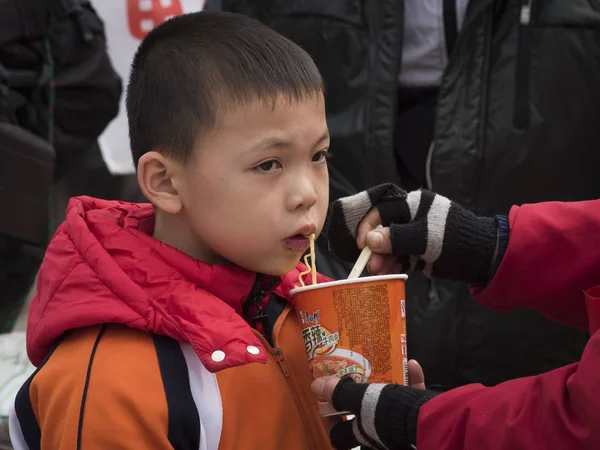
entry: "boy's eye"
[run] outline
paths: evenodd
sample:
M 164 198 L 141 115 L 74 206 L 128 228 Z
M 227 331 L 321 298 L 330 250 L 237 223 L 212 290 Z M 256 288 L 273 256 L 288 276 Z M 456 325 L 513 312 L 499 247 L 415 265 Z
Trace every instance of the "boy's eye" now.
M 326 160 L 328 156 L 328 152 L 325 150 L 321 151 L 320 151 L 315 154 L 312 159 L 313 162 L 322 162 Z
M 255 169 L 260 172 L 272 172 L 280 168 L 281 168 L 281 164 L 279 161 L 275 160 L 270 160 L 262 163 L 258 165 Z

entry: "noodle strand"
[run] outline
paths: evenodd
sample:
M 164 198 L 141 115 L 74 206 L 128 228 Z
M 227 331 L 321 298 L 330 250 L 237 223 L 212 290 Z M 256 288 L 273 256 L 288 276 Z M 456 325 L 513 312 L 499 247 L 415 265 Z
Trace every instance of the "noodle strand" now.
M 313 285 L 317 283 L 317 275 L 315 257 L 315 234 L 313 233 L 309 236 L 310 244 L 310 252 L 304 256 L 303 259 L 307 269 L 299 274 L 299 282 L 302 288 L 306 286 L 303 279 L 305 275 L 311 273 L 311 280 Z
M 316 234 L 312 233 L 309 238 L 310 240 L 310 257 L 312 265 L 311 268 L 311 274 L 312 280 L 311 280 L 313 285 L 317 284 L 317 274 L 315 256 L 315 235 Z
M 309 256 L 308 254 L 304 256 L 304 262 L 307 268 L 307 269 L 299 274 L 299 282 L 301 286 L 301 287 L 305 287 L 305 284 L 303 280 L 304 275 L 305 275 L 309 274 L 312 270 L 311 266 L 308 260 Z

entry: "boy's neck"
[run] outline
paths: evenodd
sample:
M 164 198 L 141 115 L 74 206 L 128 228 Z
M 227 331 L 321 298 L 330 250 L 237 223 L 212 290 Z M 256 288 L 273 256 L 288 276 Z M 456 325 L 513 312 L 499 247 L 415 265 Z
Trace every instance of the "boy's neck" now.
M 170 246 L 175 248 L 193 258 L 210 265 L 219 264 L 228 264 L 225 260 L 208 248 L 186 223 L 184 219 L 181 215 L 173 216 L 164 214 L 157 210 L 156 212 L 155 223 L 153 234 L 154 238 Z

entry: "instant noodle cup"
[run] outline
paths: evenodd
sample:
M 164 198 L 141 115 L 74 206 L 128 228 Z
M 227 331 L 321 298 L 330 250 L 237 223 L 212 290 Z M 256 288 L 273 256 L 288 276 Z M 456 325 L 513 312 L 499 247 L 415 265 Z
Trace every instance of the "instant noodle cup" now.
M 329 375 L 341 377 L 350 376 L 357 382 L 392 383 L 408 386 L 408 366 L 406 328 L 405 283 L 407 276 L 402 274 L 358 278 L 310 285 L 293 289 L 291 293 L 294 297 L 296 310 L 301 328 L 310 369 L 314 379 Z M 319 409 L 322 416 L 348 414 L 334 410 L 330 405 L 320 401 Z

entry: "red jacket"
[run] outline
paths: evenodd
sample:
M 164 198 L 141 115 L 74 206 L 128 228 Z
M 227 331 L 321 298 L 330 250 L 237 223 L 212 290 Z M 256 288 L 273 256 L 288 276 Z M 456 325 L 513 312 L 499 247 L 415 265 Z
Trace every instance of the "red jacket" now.
M 469 385 L 439 395 L 421 408 L 418 425 L 417 448 L 421 450 L 447 450 L 470 449 L 484 450 L 581 449 L 600 449 L 600 332 L 595 332 L 591 337 L 579 362 L 538 376 L 512 380 L 493 387 Z M 510 213 L 510 237 L 507 251 L 495 276 L 485 289 L 474 289 L 474 299 L 487 307 L 506 311 L 518 308 L 532 308 L 549 317 L 569 325 L 594 331 L 598 328 L 598 318 L 587 314 L 600 312 L 600 200 L 574 203 L 544 203 L 513 208 Z

